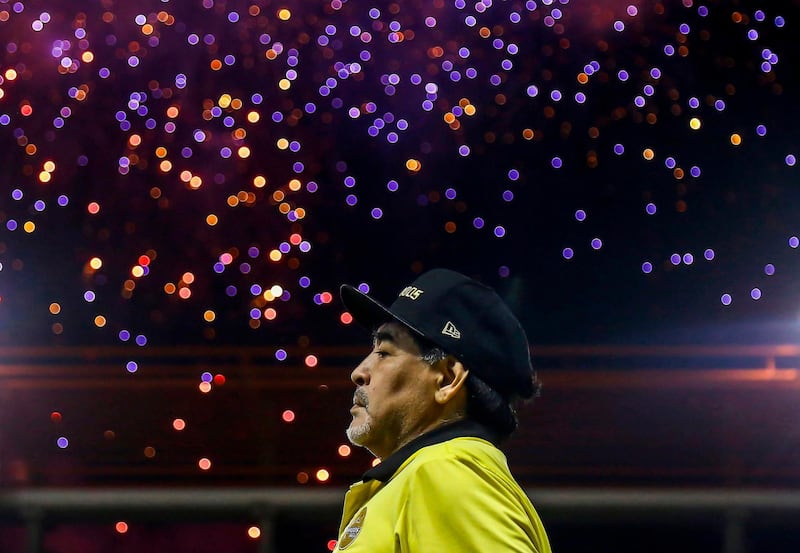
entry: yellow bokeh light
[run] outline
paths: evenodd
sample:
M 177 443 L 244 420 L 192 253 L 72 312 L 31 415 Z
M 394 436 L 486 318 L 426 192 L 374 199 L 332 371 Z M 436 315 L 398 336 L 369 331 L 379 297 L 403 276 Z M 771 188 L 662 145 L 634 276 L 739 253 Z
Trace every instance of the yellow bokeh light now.
M 55 171 L 56 167 L 56 164 L 51 160 L 47 160 L 49 161 L 44 162 L 43 167 L 44 171 L 51 172 Z
M 201 187 L 202 185 L 202 179 L 198 176 L 194 176 L 190 179 L 189 184 L 189 186 L 193 189 L 197 189 Z
M 330 475 L 329 471 L 323 468 L 318 470 L 317 471 L 315 475 L 318 481 L 323 482 L 329 481 Z
M 254 539 L 258 539 L 261 535 L 261 530 L 256 526 L 252 526 L 248 529 L 247 533 L 250 538 Z
M 102 266 L 102 260 L 98 257 L 94 257 L 89 261 L 89 265 L 92 269 L 96 270 L 99 270 Z
M 239 148 L 237 153 L 240 158 L 245 159 L 249 157 L 251 153 L 251 152 L 250 148 L 246 146 L 243 146 Z
M 211 390 L 211 384 L 208 382 L 202 381 L 198 386 L 199 390 L 203 393 L 209 393 Z
M 291 86 L 291 82 L 289 79 L 283 78 L 278 83 L 278 87 L 282 90 L 288 90 Z
M 232 99 L 230 95 L 228 94 L 224 94 L 219 98 L 218 103 L 218 105 L 222 108 L 228 108 L 230 105 Z
M 45 183 L 50 182 L 50 181 L 52 177 L 50 173 L 46 171 L 43 171 L 39 173 L 38 177 L 40 182 Z
M 690 120 L 689 125 L 691 129 L 696 130 L 700 129 L 701 127 L 701 120 L 695 117 Z
M 144 274 L 144 269 L 140 265 L 136 265 L 132 267 L 131 271 L 131 275 L 135 278 L 139 278 L 143 276 Z
M 286 21 L 290 19 L 291 17 L 291 13 L 289 9 L 283 8 L 277 12 L 278 18 L 282 20 L 282 21 Z
M 288 148 L 289 144 L 289 141 L 285 138 L 281 138 L 277 140 L 276 145 L 280 150 L 284 150 Z
M 5 70 L 5 79 L 9 81 L 12 81 L 16 79 L 18 75 L 15 69 L 10 69 Z
M 470 104 L 464 107 L 464 113 L 469 116 L 471 116 L 475 115 L 476 111 L 476 109 L 474 105 Z
M 421 163 L 417 160 L 413 158 L 411 158 L 406 161 L 406 167 L 409 171 L 414 172 L 418 172 L 421 168 Z
M 248 122 L 253 123 L 257 123 L 260 119 L 260 114 L 256 111 L 250 111 L 247 116 Z
M 35 230 L 35 225 L 36 224 L 31 221 L 26 221 L 23 226 L 25 232 L 30 234 L 34 232 Z
M 289 189 L 296 192 L 300 190 L 302 186 L 301 182 L 297 179 L 291 179 L 289 182 Z
M 267 182 L 266 178 L 260 175 L 254 177 L 253 182 L 254 187 L 258 188 L 262 188 L 266 186 Z
M 269 256 L 270 260 L 275 262 L 279 261 L 282 257 L 282 253 L 278 250 L 274 249 L 270 251 Z

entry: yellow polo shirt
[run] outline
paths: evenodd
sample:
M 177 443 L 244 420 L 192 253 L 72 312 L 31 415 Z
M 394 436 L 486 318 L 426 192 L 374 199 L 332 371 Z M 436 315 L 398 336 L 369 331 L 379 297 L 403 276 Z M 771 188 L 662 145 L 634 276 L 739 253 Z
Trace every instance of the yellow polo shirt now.
M 353 485 L 346 495 L 336 552 L 357 553 L 447 553 L 456 552 L 551 553 L 549 542 L 541 522 L 529 499 L 511 475 L 504 454 L 488 440 L 486 429 L 473 421 L 461 421 L 433 431 L 409 443 L 366 474 L 364 480 Z

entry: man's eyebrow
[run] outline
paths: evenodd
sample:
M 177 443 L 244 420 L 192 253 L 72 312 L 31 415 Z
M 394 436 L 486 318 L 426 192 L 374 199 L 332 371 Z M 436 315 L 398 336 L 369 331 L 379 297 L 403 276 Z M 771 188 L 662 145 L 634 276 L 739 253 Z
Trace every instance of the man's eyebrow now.
M 386 331 L 374 331 L 372 337 L 373 335 L 373 345 L 380 343 L 389 342 L 393 344 L 398 343 L 394 335 Z

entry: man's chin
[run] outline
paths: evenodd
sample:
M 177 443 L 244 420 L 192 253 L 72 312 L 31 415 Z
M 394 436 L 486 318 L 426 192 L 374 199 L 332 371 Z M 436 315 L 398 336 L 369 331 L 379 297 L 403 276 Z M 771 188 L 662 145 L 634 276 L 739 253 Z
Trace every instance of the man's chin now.
M 353 424 L 351 424 L 346 431 L 347 438 L 352 444 L 361 447 L 365 447 L 371 427 L 369 423 Z

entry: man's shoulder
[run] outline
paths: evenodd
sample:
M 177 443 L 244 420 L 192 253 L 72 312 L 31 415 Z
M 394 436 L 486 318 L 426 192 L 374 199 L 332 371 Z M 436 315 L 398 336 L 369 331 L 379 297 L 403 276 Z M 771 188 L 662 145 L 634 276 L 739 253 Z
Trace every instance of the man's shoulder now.
M 398 476 L 402 474 L 408 478 L 419 472 L 432 472 L 456 474 L 462 473 L 465 477 L 471 474 L 490 472 L 503 473 L 507 471 L 506 458 L 502 451 L 491 443 L 483 439 L 475 437 L 458 437 L 422 448 L 409 457 L 397 473 Z

